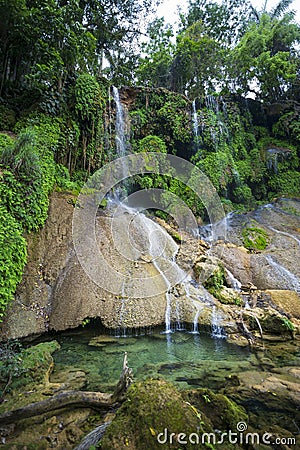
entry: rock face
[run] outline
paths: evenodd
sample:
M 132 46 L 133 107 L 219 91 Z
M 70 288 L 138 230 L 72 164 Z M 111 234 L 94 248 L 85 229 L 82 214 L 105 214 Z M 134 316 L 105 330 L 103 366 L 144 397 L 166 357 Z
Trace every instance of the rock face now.
M 98 317 L 106 327 L 117 328 L 137 328 L 164 324 L 167 304 L 166 289 L 168 284 L 175 281 L 169 273 L 175 264 L 178 269 L 174 277 L 183 275 L 172 259 L 178 248 L 174 241 L 165 230 L 151 220 L 144 217 L 141 223 L 136 219 L 137 215 L 126 212 L 113 220 L 108 214 L 99 214 L 96 219 L 96 241 L 111 269 L 108 278 L 114 288 L 114 271 L 124 275 L 131 285 L 125 285 L 120 292 L 109 292 L 98 285 L 85 273 L 77 257 L 72 240 L 73 196 L 61 193 L 54 193 L 52 197 L 47 221 L 45 226 L 41 232 L 28 237 L 28 261 L 22 281 L 18 288 L 15 301 L 11 304 L 6 319 L 2 325 L 2 336 L 11 338 L 22 337 L 42 333 L 50 329 L 58 331 L 76 327 L 82 324 L 84 319 Z M 192 317 L 198 310 L 189 298 L 183 297 L 180 302 L 181 313 Z M 175 310 L 178 306 L 176 288 L 169 298 L 171 310 L 169 320 L 176 320 Z M 143 297 L 130 294 L 136 290 L 143 293 Z M 151 253 L 157 255 L 155 263 L 149 252 L 152 245 Z M 167 278 L 160 272 L 168 274 Z
M 28 248 L 28 254 L 27 263 L 22 280 L 16 292 L 16 298 L 9 308 L 4 322 L 1 326 L 2 336 L 7 337 L 14 338 L 27 336 L 33 334 L 43 333 L 49 329 L 49 322 L 51 313 L 53 292 L 58 281 L 60 274 L 67 270 L 68 264 L 68 257 L 71 250 L 71 241 L 73 208 L 72 203 L 74 199 L 72 195 L 60 193 L 54 193 L 51 199 L 48 218 L 44 227 L 40 232 L 31 234 L 27 236 Z
M 28 236 L 28 261 L 22 281 L 18 288 L 15 301 L 11 305 L 5 320 L 1 325 L 1 337 L 14 338 L 40 334 L 49 330 L 63 330 L 80 326 L 86 318 L 100 318 L 104 326 L 117 329 L 138 328 L 164 324 L 166 319 L 179 325 L 184 322 L 193 324 L 194 331 L 198 330 L 198 324 L 209 331 L 215 326 L 226 330 L 227 335 L 238 336 L 240 329 L 241 308 L 245 305 L 252 307 L 252 314 L 257 315 L 257 319 L 252 321 L 253 329 L 257 329 L 257 320 L 265 322 L 268 332 L 272 332 L 272 323 L 276 334 L 281 329 L 283 319 L 295 319 L 294 324 L 299 325 L 300 315 L 299 309 L 300 269 L 295 263 L 299 257 L 300 240 L 299 231 L 299 201 L 295 199 L 283 199 L 247 214 L 233 214 L 228 222 L 228 237 L 226 241 L 218 241 L 210 250 L 207 243 L 184 233 L 179 236 L 162 221 L 157 224 L 145 216 L 141 217 L 128 209 L 119 215 L 103 211 L 95 217 L 95 237 L 97 245 L 108 264 L 109 270 L 103 273 L 105 284 L 93 282 L 93 274 L 84 271 L 75 251 L 72 236 L 72 224 L 74 209 L 74 197 L 65 193 L 54 193 L 51 199 L 49 214 L 45 227 L 38 233 Z M 187 280 L 177 283 L 182 275 L 181 267 L 196 281 L 203 267 L 212 273 L 221 263 L 224 268 L 225 279 L 220 283 L 217 279 L 213 289 L 219 289 L 219 294 L 212 295 L 200 284 L 196 285 Z M 267 234 L 266 248 L 258 251 L 246 249 L 243 245 L 243 230 L 248 227 L 262 228 Z M 115 287 L 116 276 L 123 276 L 125 281 L 117 293 Z M 244 314 L 244 319 L 251 330 L 251 320 Z M 180 247 L 175 243 L 171 235 L 180 240 Z M 95 272 L 102 274 L 101 269 L 95 263 Z M 170 292 L 166 296 L 167 286 Z M 112 289 L 103 288 L 110 285 Z M 267 316 L 276 317 L 269 320 Z

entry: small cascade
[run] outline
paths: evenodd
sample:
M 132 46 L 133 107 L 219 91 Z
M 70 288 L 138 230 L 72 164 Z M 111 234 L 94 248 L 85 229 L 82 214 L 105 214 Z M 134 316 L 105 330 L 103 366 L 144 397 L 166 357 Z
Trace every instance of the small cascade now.
M 195 305 L 197 309 L 196 313 L 194 317 L 193 324 L 193 328 L 192 333 L 195 334 L 199 334 L 199 326 L 198 322 L 200 314 L 203 308 L 201 308 L 197 305 L 195 303 Z M 200 298 L 199 299 L 200 301 Z
M 114 85 L 112 88 L 113 97 L 116 105 L 116 121 L 115 125 L 116 135 L 115 139 L 116 141 L 116 152 L 118 157 L 122 157 L 126 155 L 126 148 L 125 125 L 125 117 L 124 110 L 122 104 L 120 100 L 119 93 L 118 89 Z
M 209 243 L 213 243 L 214 241 L 221 240 L 226 240 L 226 236 L 224 236 L 224 231 L 226 235 L 231 226 L 230 222 L 235 213 L 234 211 L 230 211 L 220 222 L 214 224 L 214 227 L 210 224 L 203 226 L 198 229 L 199 237 L 205 241 Z
M 226 336 L 223 327 L 220 325 L 221 321 L 221 315 L 220 311 L 217 311 L 217 309 L 215 305 L 212 308 L 211 328 L 211 335 L 213 338 L 222 339 L 226 338 Z
M 173 282 L 177 280 L 182 280 L 186 277 L 183 272 L 177 264 L 175 260 L 179 248 L 173 240 L 173 250 L 171 254 L 167 254 L 164 248 L 163 242 L 159 238 L 159 236 L 163 231 L 158 225 L 140 213 L 141 220 L 142 219 L 147 230 L 149 245 L 148 251 L 152 259 L 152 263 L 163 279 L 166 285 L 166 294 L 165 329 L 165 333 L 172 333 L 171 324 L 171 300 L 170 291 L 173 283 L 167 277 L 164 272 L 165 267 L 171 265 L 174 279 Z M 179 306 L 178 304 L 177 319 L 177 323 L 180 327 L 180 315 Z
M 241 282 L 235 278 L 233 274 L 226 268 L 225 269 L 226 273 L 230 282 L 232 288 L 237 291 L 240 292 L 241 290 Z
M 119 326 L 117 329 L 116 337 L 126 337 L 126 316 L 127 312 L 126 307 L 125 285 L 125 282 L 122 287 L 121 304 L 120 308 L 119 321 Z
M 192 103 L 192 117 L 193 129 L 195 146 L 195 150 L 196 152 L 199 148 L 199 127 L 198 116 L 196 108 L 196 100 L 194 99 Z
M 175 307 L 176 325 L 176 331 L 183 331 L 184 329 L 184 327 L 181 320 L 181 313 L 180 304 L 178 300 L 177 298 Z
M 187 279 L 183 284 L 183 286 L 185 290 L 186 297 L 191 301 L 196 310 L 196 312 L 193 321 L 193 328 L 192 333 L 197 334 L 199 333 L 198 328 L 198 321 L 200 313 L 202 309 L 196 301 L 192 298 L 191 297 L 190 293 L 189 284 L 191 280 L 189 279 Z
M 273 267 L 276 274 L 281 278 L 283 282 L 283 286 L 285 286 L 285 288 L 294 290 L 298 293 L 300 294 L 300 281 L 294 274 L 284 267 L 276 262 L 270 255 L 266 255 L 265 257 L 267 262 Z
M 123 106 L 120 100 L 119 92 L 117 88 L 113 85 L 112 90 L 113 98 L 115 102 L 116 108 L 115 136 L 116 150 L 116 154 L 117 158 L 121 158 L 127 155 L 127 150 L 126 138 L 125 125 L 125 114 Z M 128 168 L 125 160 L 121 168 L 122 172 L 121 175 L 124 180 L 128 177 Z M 127 182 L 123 181 L 122 186 L 123 186 L 122 190 L 126 193 L 127 189 L 126 187 L 126 183 Z M 121 196 L 120 190 L 117 190 L 116 195 L 119 199 Z
M 205 98 L 205 104 L 206 108 L 212 111 L 216 114 L 220 113 L 219 112 L 219 105 L 217 97 L 213 95 L 207 95 Z
M 272 227 L 273 226 L 266 225 L 269 229 L 278 234 L 282 234 L 283 235 L 289 237 L 297 242 L 300 247 L 300 239 L 299 239 L 295 236 L 289 233 L 278 230 Z
M 212 124 L 210 127 L 210 132 L 211 138 L 215 145 L 217 146 L 220 141 L 223 135 L 227 140 L 229 137 L 229 133 L 228 128 L 226 124 L 227 114 L 225 102 L 223 101 L 222 97 L 218 97 L 213 95 L 207 95 L 205 98 L 205 106 L 210 114 L 210 120 Z

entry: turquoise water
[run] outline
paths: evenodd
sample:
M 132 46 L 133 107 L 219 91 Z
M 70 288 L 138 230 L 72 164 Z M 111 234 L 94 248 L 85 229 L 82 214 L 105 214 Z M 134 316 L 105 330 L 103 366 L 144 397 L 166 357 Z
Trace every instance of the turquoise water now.
M 65 333 L 55 337 L 61 345 L 61 350 L 54 354 L 55 369 L 53 375 L 54 379 L 59 377 L 59 372 L 69 370 L 73 371 L 80 370 L 86 372 L 87 382 L 84 388 L 88 390 L 98 389 L 104 391 L 111 391 L 119 378 L 122 368 L 124 353 L 127 352 L 128 358 L 128 365 L 132 368 L 135 379 L 143 379 L 147 377 L 161 377 L 178 385 L 182 388 L 207 387 L 218 389 L 224 384 L 224 380 L 231 374 L 251 369 L 255 366 L 259 367 L 259 362 L 254 354 L 248 350 L 228 343 L 223 339 L 214 339 L 205 334 L 194 334 L 186 332 L 174 332 L 166 335 L 159 330 L 147 335 L 115 338 L 117 337 L 97 334 L 97 330 L 90 328 L 77 332 Z M 98 339 L 97 346 L 92 345 L 91 339 Z
M 106 334 L 94 325 L 83 329 L 66 332 L 52 336 L 61 344 L 61 349 L 53 354 L 55 365 L 50 381 L 64 383 L 65 389 L 76 389 L 107 392 L 113 392 L 122 370 L 124 353 L 128 354 L 128 364 L 133 370 L 134 380 L 141 380 L 148 378 L 162 378 L 173 383 L 181 389 L 201 388 L 209 388 L 217 392 L 222 392 L 245 407 L 249 414 L 249 423 L 260 424 L 261 429 L 269 430 L 271 425 L 278 427 L 279 433 L 297 433 L 297 372 L 293 375 L 291 371 L 298 371 L 300 359 L 298 341 L 269 342 L 256 351 L 230 344 L 224 339 L 216 339 L 205 333 L 197 334 L 181 331 L 165 334 L 160 330 L 154 330 L 151 334 L 123 337 L 116 337 Z M 268 376 L 274 378 L 283 375 L 282 392 L 273 393 L 270 389 L 278 389 L 278 383 L 256 392 L 252 385 L 260 384 Z M 285 379 L 294 382 L 295 393 L 286 394 Z

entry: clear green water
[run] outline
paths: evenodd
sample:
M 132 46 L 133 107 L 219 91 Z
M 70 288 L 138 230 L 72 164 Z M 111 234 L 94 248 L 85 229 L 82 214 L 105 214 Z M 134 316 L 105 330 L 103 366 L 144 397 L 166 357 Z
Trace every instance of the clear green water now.
M 90 340 L 97 335 L 97 329 L 89 328 L 79 332 L 65 333 L 55 337 L 61 345 L 61 350 L 54 354 L 55 368 L 53 378 L 57 377 L 61 371 L 70 370 L 82 370 L 86 372 L 88 381 L 85 388 L 89 390 L 98 389 L 102 391 L 111 391 L 119 378 L 122 368 L 124 352 L 128 353 L 128 364 L 132 368 L 135 379 L 143 379 L 147 377 L 162 377 L 178 385 L 182 388 L 207 387 L 218 389 L 224 384 L 224 380 L 231 374 L 259 367 L 259 362 L 256 356 L 247 349 L 243 349 L 237 346 L 228 344 L 225 339 L 213 339 L 209 335 L 184 332 L 175 332 L 167 335 L 158 330 L 150 334 L 142 336 L 114 338 L 113 336 L 107 336 L 112 342 L 101 342 L 99 347 L 89 345 Z
M 133 369 L 134 379 L 139 380 L 147 378 L 163 378 L 177 385 L 180 389 L 207 388 L 224 393 L 245 407 L 249 414 L 250 421 L 268 431 L 271 425 L 281 428 L 281 434 L 288 430 L 289 434 L 298 432 L 296 391 L 286 396 L 285 379 L 298 383 L 297 374 L 291 379 L 290 369 L 295 370 L 299 367 L 300 355 L 298 341 L 268 342 L 264 347 L 255 351 L 230 344 L 224 339 L 215 339 L 206 333 L 194 334 L 186 332 L 177 332 L 167 335 L 160 330 L 154 330 L 151 334 L 118 338 L 105 334 L 99 327 L 93 325 L 85 328 L 48 336 L 49 340 L 54 338 L 60 343 L 61 349 L 53 354 L 55 365 L 51 378 L 52 382 L 65 383 L 66 389 L 76 389 L 107 392 L 113 391 L 119 378 L 123 364 L 124 352 L 128 353 L 128 364 Z M 270 390 L 257 392 L 251 388 L 252 384 L 260 384 L 268 376 L 277 377 L 283 375 L 282 396 L 279 391 L 274 396 Z M 98 338 L 98 347 L 89 345 L 90 341 Z

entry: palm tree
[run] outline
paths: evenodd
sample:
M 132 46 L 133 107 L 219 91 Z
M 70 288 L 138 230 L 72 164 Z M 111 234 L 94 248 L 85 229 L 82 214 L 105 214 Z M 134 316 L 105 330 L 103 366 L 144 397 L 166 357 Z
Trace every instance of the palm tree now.
M 259 23 L 263 14 L 267 14 L 269 15 L 271 19 L 279 19 L 283 17 L 286 13 L 291 4 L 295 1 L 293 0 L 280 0 L 278 4 L 268 12 L 267 10 L 267 6 L 268 0 L 265 0 L 264 5 L 261 10 L 258 11 L 256 8 L 251 5 L 250 6 L 250 18 L 251 16 L 254 18 L 255 22 Z M 293 11 L 290 12 L 294 15 Z
M 9 169 L 20 177 L 31 177 L 35 178 L 39 177 L 41 169 L 40 170 L 39 159 L 35 146 L 36 140 L 35 132 L 31 129 L 24 129 L 13 144 L 4 148 L 0 155 L 0 164 Z

